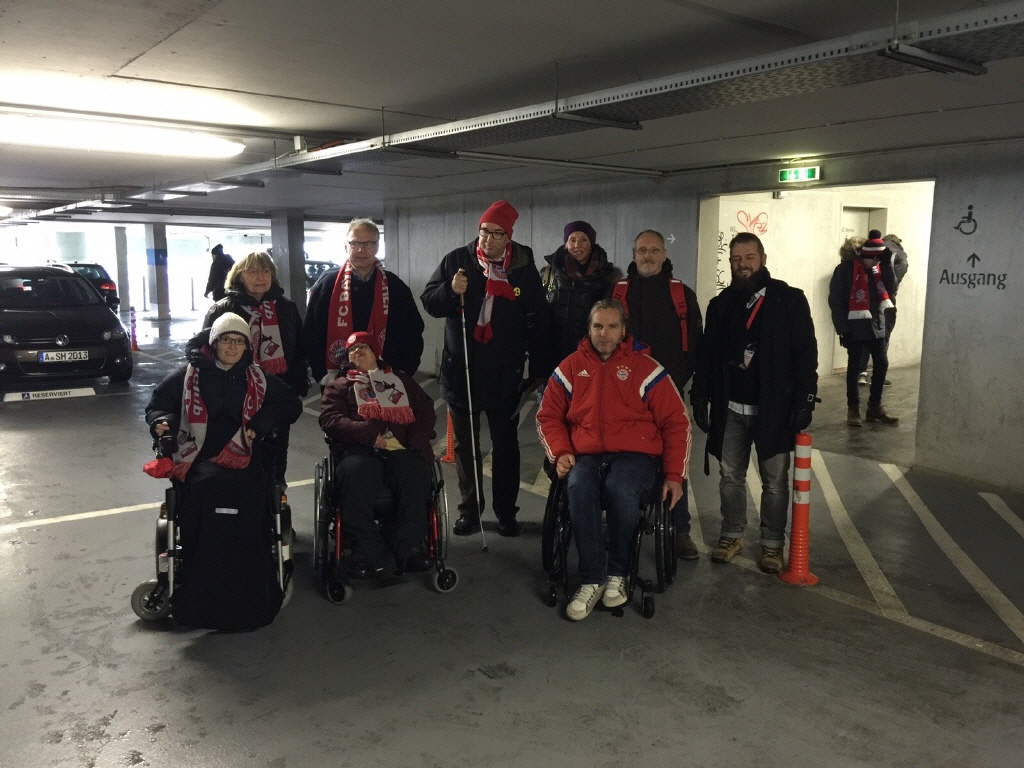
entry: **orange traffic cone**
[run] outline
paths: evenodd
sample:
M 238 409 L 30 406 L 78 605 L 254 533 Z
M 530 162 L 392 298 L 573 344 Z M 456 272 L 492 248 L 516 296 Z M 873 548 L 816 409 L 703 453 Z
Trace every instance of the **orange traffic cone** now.
M 818 578 L 808 570 L 809 501 L 811 466 L 811 436 L 804 431 L 796 436 L 794 467 L 793 498 L 789 558 L 788 566 L 777 576 L 784 582 L 793 585 L 809 586 L 817 584 Z
M 447 416 L 446 441 L 446 453 L 440 459 L 441 462 L 450 464 L 454 462 L 454 445 L 451 416 L 449 411 Z

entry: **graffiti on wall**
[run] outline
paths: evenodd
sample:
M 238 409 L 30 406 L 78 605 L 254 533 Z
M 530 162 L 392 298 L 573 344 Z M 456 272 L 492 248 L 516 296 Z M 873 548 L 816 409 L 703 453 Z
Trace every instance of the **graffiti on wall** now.
M 742 210 L 737 212 L 737 219 L 740 225 L 742 231 L 749 232 L 761 236 L 768 232 L 768 215 L 766 211 L 762 211 L 755 214 Z

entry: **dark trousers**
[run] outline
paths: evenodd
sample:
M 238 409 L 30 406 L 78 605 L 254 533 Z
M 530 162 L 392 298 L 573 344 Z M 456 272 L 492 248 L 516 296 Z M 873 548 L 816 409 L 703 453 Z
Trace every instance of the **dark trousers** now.
M 483 496 L 482 454 L 479 438 L 481 417 L 486 416 L 491 439 L 492 457 L 492 491 L 494 496 L 492 506 L 498 520 L 514 521 L 518 509 L 516 505 L 520 481 L 520 449 L 518 441 L 519 416 L 512 409 L 474 412 L 472 420 L 473 436 L 470 431 L 470 411 L 449 404 L 452 425 L 455 461 L 461 498 L 460 513 L 469 516 L 478 516 L 486 504 L 484 498 L 477 499 L 473 476 L 472 438 L 476 441 L 477 452 L 475 467 L 481 493 Z
M 887 348 L 887 342 L 885 338 L 876 338 L 868 340 L 856 340 L 852 339 L 847 341 L 848 363 L 846 379 L 848 408 L 859 408 L 858 380 L 862 355 L 866 353 L 871 356 L 873 367 L 873 373 L 870 384 L 868 405 L 881 405 L 882 393 L 888 367 Z
M 866 373 L 867 371 L 870 357 L 870 353 L 867 347 L 863 347 L 858 368 L 859 373 Z M 886 334 L 884 339 L 886 352 L 887 351 L 892 330 L 890 327 L 887 327 Z
M 348 448 L 337 464 L 338 481 L 341 501 L 343 534 L 352 551 L 353 560 L 364 560 L 381 567 L 390 551 L 398 566 L 414 551 L 422 549 L 426 538 L 431 485 L 431 468 L 423 457 L 410 450 L 388 451 L 365 448 Z M 389 509 L 380 511 L 380 528 L 374 523 L 374 503 L 385 485 L 395 502 Z

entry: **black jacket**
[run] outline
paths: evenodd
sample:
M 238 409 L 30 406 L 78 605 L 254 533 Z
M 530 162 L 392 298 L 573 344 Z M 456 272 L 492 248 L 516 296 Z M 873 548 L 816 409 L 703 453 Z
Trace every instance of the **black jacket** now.
M 398 276 L 385 270 L 389 292 L 389 310 L 385 342 L 381 357 L 394 369 L 413 375 L 418 371 L 422 355 L 424 324 L 410 289 Z M 328 271 L 319 278 L 309 293 L 303 332 L 304 346 L 314 378 L 319 383 L 327 372 L 326 355 L 328 316 L 335 282 L 340 271 L 340 267 Z M 375 269 L 372 282 L 365 282 L 353 276 L 352 282 L 352 332 L 365 331 L 370 318 L 375 288 L 379 277 Z
M 308 393 L 309 387 L 306 356 L 302 343 L 302 321 L 296 304 L 283 296 L 283 288 L 275 282 L 262 300 L 274 300 L 287 370 L 277 375 L 294 390 L 297 395 L 303 397 Z M 229 311 L 240 316 L 248 323 L 250 316 L 250 308 L 256 308 L 259 303 L 243 290 L 233 289 L 228 291 L 225 297 L 210 307 L 203 321 L 203 329 L 209 329 L 215 320 Z
M 632 262 L 627 269 L 629 283 L 626 295 L 628 314 L 628 330 L 636 338 L 650 347 L 649 354 L 666 368 L 682 395 L 693 374 L 703 335 L 702 315 L 695 292 L 684 284 L 683 291 L 687 309 L 687 332 L 688 350 L 685 354 L 682 349 L 682 335 L 679 317 L 670 289 L 669 281 L 672 277 L 672 264 L 667 258 L 659 273 L 648 277 L 641 276 Z
M 594 302 L 611 297 L 612 286 L 622 277 L 622 272 L 608 261 L 607 253 L 601 246 L 593 244 L 590 264 L 595 266 L 590 274 L 580 275 L 575 279 L 570 279 L 565 266 L 567 259 L 572 259 L 563 245 L 544 259 L 550 265 L 542 270 L 542 282 L 551 311 L 551 319 L 556 340 L 556 357 L 559 361 L 575 352 L 580 340 L 588 334 L 588 320 L 590 310 Z
M 760 333 L 757 350 L 760 374 L 758 417 L 754 440 L 758 456 L 762 459 L 793 449 L 795 436 L 788 428 L 790 416 L 798 408 L 813 409 L 817 388 L 817 345 L 809 305 L 803 292 L 771 277 L 763 266 L 767 279 L 765 299 L 760 311 Z M 727 335 L 729 326 L 736 314 L 746 312 L 746 298 L 739 289 L 728 287 L 708 303 L 703 342 L 699 350 L 691 395 L 691 403 L 711 402 L 710 428 L 705 451 L 721 460 L 728 396 L 728 382 L 731 367 Z
M 476 342 L 473 334 L 483 301 L 486 279 L 476 257 L 476 240 L 446 255 L 429 280 L 421 296 L 424 308 L 431 317 L 445 318 L 444 348 L 441 361 L 440 380 L 443 397 L 454 406 L 468 408 L 465 361 L 466 340 L 463 336 L 459 297 L 452 291 L 451 280 L 461 267 L 468 276 L 464 320 L 468 340 L 473 409 L 478 411 L 511 410 L 518 405 L 527 356 L 529 360 L 528 379 L 546 378 L 553 368 L 548 310 L 532 251 L 529 247 L 513 242 L 507 279 L 516 294 L 515 300 L 495 299 L 491 322 L 493 337 L 486 345 Z
M 829 285 L 829 302 L 833 324 L 838 335 L 862 341 L 885 337 L 887 329 L 890 333 L 896 322 L 896 306 L 880 312 L 880 299 L 875 282 L 868 273 L 868 285 L 871 319 L 849 319 L 849 300 L 853 277 L 854 264 L 852 258 L 843 260 L 835 269 Z M 880 275 L 890 299 L 894 301 L 896 290 L 896 278 L 891 260 L 881 260 L 880 265 Z
M 252 363 L 251 353 L 247 352 L 238 363 L 228 370 L 223 370 L 217 366 L 207 344 L 209 330 L 204 330 L 190 342 L 189 361 L 199 370 L 199 389 L 208 413 L 207 435 L 197 461 L 217 456 L 239 429 L 246 392 L 246 370 Z M 262 407 L 247 424 L 261 438 L 281 427 L 294 423 L 302 413 L 302 402 L 292 389 L 276 376 L 267 374 L 267 389 Z M 172 435 L 177 433 L 180 421 L 186 366 L 169 375 L 155 388 L 145 411 L 147 424 L 152 428 L 155 423 L 162 420 L 168 421 Z
M 228 274 L 235 261 L 227 254 L 221 253 L 215 254 L 211 257 L 211 264 L 208 276 L 208 281 L 205 289 L 204 296 L 211 296 L 215 302 L 225 297 L 225 282 Z

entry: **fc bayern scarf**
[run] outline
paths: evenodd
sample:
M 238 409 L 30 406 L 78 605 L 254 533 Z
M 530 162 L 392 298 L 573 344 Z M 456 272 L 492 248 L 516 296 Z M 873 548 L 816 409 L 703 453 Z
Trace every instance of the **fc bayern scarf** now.
M 411 424 L 415 418 L 404 384 L 389 366 L 367 372 L 354 368 L 347 371 L 346 376 L 353 384 L 353 389 L 359 414 L 366 420 L 375 420 L 399 424 Z
M 275 300 L 267 300 L 254 307 L 248 307 L 251 344 L 254 354 L 254 361 L 265 371 L 272 374 L 281 374 L 287 370 Z
M 870 299 L 868 277 L 868 273 L 860 258 L 853 258 L 853 275 L 849 299 L 848 319 L 871 319 Z M 879 297 L 879 311 L 894 307 L 881 278 L 881 267 L 877 263 L 870 268 L 871 277 L 874 281 L 877 293 Z
M 199 370 L 189 363 L 186 370 L 176 449 L 173 457 L 174 465 L 170 472 L 172 478 L 182 481 L 201 450 L 206 437 L 209 415 L 201 395 L 199 385 Z M 239 429 L 218 455 L 209 461 L 227 468 L 242 469 L 248 466 L 252 452 L 251 443 L 246 433 L 247 424 L 261 408 L 266 394 L 267 374 L 256 365 L 249 365 L 246 371 L 246 392 Z
M 348 260 L 339 271 L 334 284 L 329 306 L 326 351 L 326 364 L 327 374 L 320 383 L 325 386 L 336 378 L 341 367 L 347 363 L 347 338 L 355 331 L 364 330 L 374 336 L 380 350 L 384 349 L 389 309 L 389 292 L 385 270 L 379 259 L 375 259 L 374 268 L 380 277 L 375 284 L 370 317 L 366 329 L 357 329 L 353 327 L 351 292 L 352 280 L 352 264 Z
M 511 241 L 506 247 L 502 262 L 489 261 L 478 245 L 476 251 L 477 260 L 484 272 L 486 279 L 485 293 L 476 325 L 473 332 L 474 339 L 483 344 L 488 343 L 492 337 L 491 320 L 495 297 L 500 297 L 513 302 L 515 296 L 514 292 L 507 279 L 507 271 L 511 258 Z

